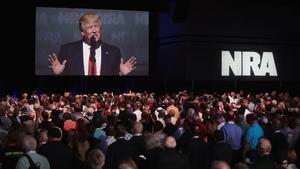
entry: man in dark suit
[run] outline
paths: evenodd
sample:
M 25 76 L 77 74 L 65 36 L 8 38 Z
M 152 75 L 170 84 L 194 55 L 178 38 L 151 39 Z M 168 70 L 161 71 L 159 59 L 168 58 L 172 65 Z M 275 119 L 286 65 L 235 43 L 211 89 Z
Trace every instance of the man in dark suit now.
M 270 156 L 270 153 L 272 148 L 271 144 L 269 140 L 265 138 L 261 138 L 258 142 L 257 147 L 257 152 L 259 157 L 258 157 L 256 161 L 251 168 L 254 169 L 271 169 L 275 166 L 273 166 L 273 162 Z
M 207 169 L 209 164 L 210 151 L 209 146 L 204 140 L 206 136 L 204 133 L 203 135 L 204 131 L 199 128 L 203 125 L 202 124 L 196 125 L 196 123 L 193 130 L 193 136 L 191 140 L 189 140 L 187 151 L 191 169 Z
M 116 127 L 116 135 L 117 139 L 115 142 L 108 146 L 108 148 L 106 152 L 105 164 L 105 168 L 108 169 L 118 169 L 118 166 L 124 161 L 130 159 L 134 159 L 135 155 L 135 150 L 129 142 L 130 141 L 125 140 L 125 136 L 126 130 L 125 124 L 122 123 L 124 122 L 117 122 Z
M 214 133 L 215 141 L 216 139 L 216 144 L 212 147 L 211 156 L 211 161 L 224 161 L 228 164 L 231 165 L 232 163 L 233 154 L 233 150 L 230 144 L 226 143 L 224 139 L 224 135 L 222 131 L 218 130 L 217 129 Z
M 188 169 L 190 168 L 189 165 L 188 157 L 184 154 L 176 150 L 176 141 L 174 137 L 170 136 L 168 136 L 165 141 L 165 148 L 163 152 L 161 153 L 160 158 L 159 164 L 161 169 Z
M 106 43 L 101 40 L 102 34 L 102 22 L 100 17 L 94 13 L 86 13 L 80 17 L 79 24 L 80 32 L 82 36 L 82 40 L 77 41 L 62 45 L 58 57 L 54 54 L 50 55 L 49 56 L 50 67 L 55 75 L 98 75 L 126 75 L 136 68 L 136 58 L 132 57 L 124 63 L 121 57 L 120 49 L 112 45 Z
M 72 151 L 69 147 L 61 142 L 62 137 L 62 133 L 63 134 L 61 129 L 57 127 L 53 127 L 48 130 L 48 139 L 49 139 L 47 143 L 43 145 L 38 149 L 38 153 L 39 153 L 47 158 L 50 164 L 51 169 L 52 168 L 59 169 L 69 169 L 73 168 L 72 160 L 74 160 L 74 155 L 73 157 Z

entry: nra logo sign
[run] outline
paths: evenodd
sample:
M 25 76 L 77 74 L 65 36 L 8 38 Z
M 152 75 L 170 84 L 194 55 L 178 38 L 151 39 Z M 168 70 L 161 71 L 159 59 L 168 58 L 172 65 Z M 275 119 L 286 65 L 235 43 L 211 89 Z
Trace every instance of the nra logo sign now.
M 221 63 L 222 66 L 221 71 L 221 75 L 224 76 L 228 76 L 232 75 L 230 72 L 231 69 L 233 76 L 268 76 L 266 75 L 273 76 L 278 76 L 276 66 L 272 52 L 263 52 L 262 56 L 261 57 L 259 53 L 250 51 L 234 51 L 233 55 L 228 51 L 222 51 L 222 53 L 221 58 L 222 56 Z

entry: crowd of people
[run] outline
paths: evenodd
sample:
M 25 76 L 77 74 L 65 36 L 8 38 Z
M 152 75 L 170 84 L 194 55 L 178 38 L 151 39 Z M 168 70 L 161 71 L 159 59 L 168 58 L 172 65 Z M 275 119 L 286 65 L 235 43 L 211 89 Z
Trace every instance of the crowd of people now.
M 107 92 L 75 95 L 70 92 L 65 92 L 61 94 L 52 94 L 22 93 L 20 97 L 14 97 L 7 95 L 1 98 L 0 109 L 0 169 L 26 169 L 31 168 L 50 169 L 179 169 L 295 169 L 300 168 L 300 162 L 298 158 L 300 154 L 300 97 L 291 95 L 287 92 L 253 93 L 241 91 L 237 92 L 201 94 L 196 94 L 185 91 L 160 95 L 153 93 L 131 92 L 116 94 Z

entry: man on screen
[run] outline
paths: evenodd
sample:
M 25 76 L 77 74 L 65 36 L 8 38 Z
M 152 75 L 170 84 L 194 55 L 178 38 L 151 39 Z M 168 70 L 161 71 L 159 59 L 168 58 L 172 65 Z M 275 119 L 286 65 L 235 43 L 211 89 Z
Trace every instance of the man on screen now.
M 100 17 L 94 13 L 86 13 L 81 16 L 79 22 L 79 26 L 80 32 L 82 36 L 82 40 L 77 41 L 62 45 L 58 56 L 55 54 L 49 55 L 50 67 L 55 75 L 93 75 L 97 76 L 102 75 L 126 75 L 136 68 L 136 58 L 132 57 L 124 63 L 121 57 L 120 49 L 116 47 L 106 43 L 101 40 L 102 34 L 102 22 Z

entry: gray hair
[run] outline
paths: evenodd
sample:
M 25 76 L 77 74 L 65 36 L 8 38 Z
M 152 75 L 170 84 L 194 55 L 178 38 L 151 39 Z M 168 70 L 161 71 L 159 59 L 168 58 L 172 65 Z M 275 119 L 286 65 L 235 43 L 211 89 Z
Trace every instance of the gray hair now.
M 132 129 L 134 134 L 137 134 L 142 133 L 143 129 L 143 124 L 140 122 L 136 122 L 133 124 L 133 128 Z
M 103 167 L 105 162 L 105 156 L 102 152 L 102 151 L 96 148 L 91 150 L 90 150 L 87 155 L 86 161 L 89 167 L 89 168 L 94 169 L 98 169 Z
M 25 135 L 22 141 L 22 145 L 25 151 L 26 152 L 34 150 L 36 150 L 37 145 L 37 141 L 36 140 L 33 136 L 29 135 Z
M 145 135 L 145 141 L 146 145 L 145 146 L 147 150 L 154 149 L 152 148 L 160 147 L 161 145 L 161 143 L 159 139 L 152 134 L 148 134 L 150 135 Z
M 260 154 L 261 155 L 269 154 L 271 152 L 272 148 L 271 144 L 269 140 L 265 138 L 260 138 L 258 142 L 258 143 L 257 147 Z

